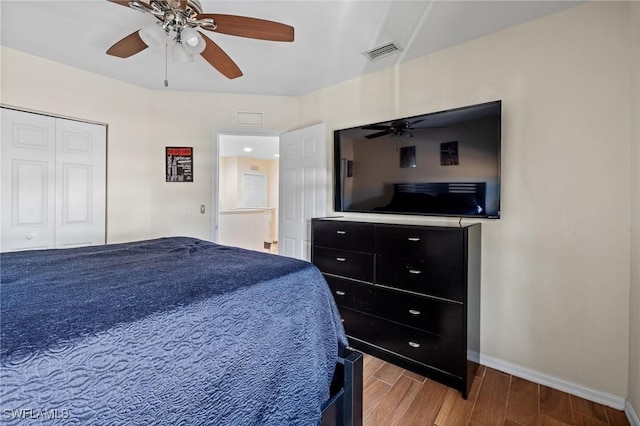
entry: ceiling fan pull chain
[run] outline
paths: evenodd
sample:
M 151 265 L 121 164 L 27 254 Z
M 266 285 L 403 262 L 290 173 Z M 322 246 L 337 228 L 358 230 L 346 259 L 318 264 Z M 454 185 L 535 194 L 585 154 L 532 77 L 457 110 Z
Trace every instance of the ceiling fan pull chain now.
M 167 87 L 168 87 L 168 43 L 166 43 L 165 46 L 165 75 L 164 86 Z

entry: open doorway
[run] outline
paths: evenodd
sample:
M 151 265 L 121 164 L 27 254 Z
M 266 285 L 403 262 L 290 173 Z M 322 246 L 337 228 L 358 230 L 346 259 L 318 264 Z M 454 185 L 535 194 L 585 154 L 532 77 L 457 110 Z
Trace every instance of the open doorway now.
M 279 186 L 279 136 L 271 136 L 231 134 L 218 134 L 218 189 L 217 204 L 218 208 L 217 233 L 217 243 L 272 253 L 277 253 Z

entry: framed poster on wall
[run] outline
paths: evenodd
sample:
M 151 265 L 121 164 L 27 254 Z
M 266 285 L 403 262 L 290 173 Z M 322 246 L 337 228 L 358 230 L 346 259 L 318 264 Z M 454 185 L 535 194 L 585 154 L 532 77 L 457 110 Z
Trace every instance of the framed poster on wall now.
M 458 141 L 450 141 L 452 142 L 441 143 L 441 166 L 455 166 L 459 165 L 458 148 Z
M 193 147 L 166 147 L 166 182 L 193 182 Z

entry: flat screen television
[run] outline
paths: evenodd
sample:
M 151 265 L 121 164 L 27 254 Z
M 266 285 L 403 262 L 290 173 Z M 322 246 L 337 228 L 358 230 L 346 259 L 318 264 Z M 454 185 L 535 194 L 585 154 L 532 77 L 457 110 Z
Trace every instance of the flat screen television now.
M 501 100 L 334 131 L 334 168 L 335 188 L 334 211 L 341 212 L 424 215 L 487 218 L 498 219 L 500 215 Z

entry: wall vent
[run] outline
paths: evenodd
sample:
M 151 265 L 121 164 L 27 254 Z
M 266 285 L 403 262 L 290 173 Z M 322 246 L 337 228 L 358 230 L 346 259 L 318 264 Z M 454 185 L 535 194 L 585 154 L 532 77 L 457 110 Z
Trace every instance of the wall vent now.
M 237 112 L 237 119 L 236 124 L 240 125 L 261 126 L 263 125 L 263 113 L 259 112 Z
M 393 42 L 390 42 L 385 44 L 364 52 L 363 53 L 368 59 L 372 61 L 380 58 L 386 56 L 393 54 L 401 50 L 398 45 Z

